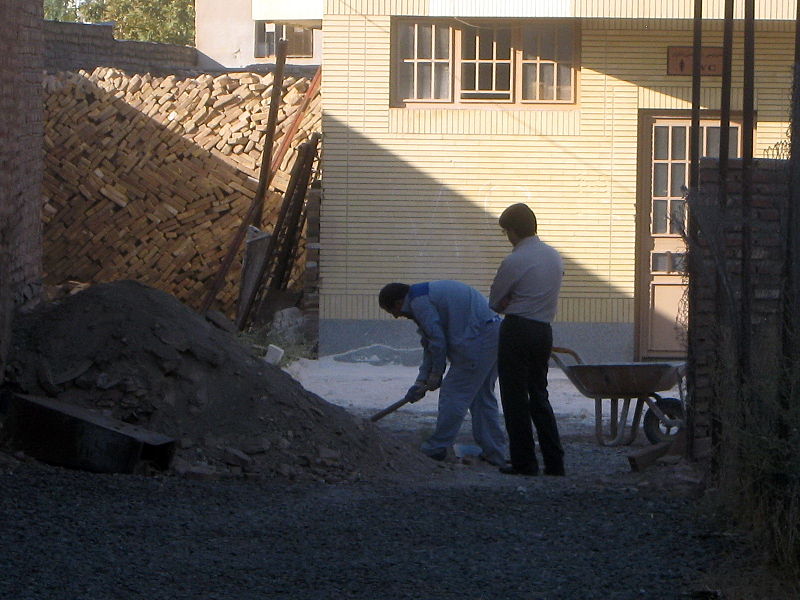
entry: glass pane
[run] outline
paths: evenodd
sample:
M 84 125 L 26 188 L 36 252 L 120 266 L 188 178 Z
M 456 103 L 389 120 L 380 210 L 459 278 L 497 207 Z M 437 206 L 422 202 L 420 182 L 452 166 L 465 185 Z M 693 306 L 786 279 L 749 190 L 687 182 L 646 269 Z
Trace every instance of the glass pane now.
M 656 126 L 654 129 L 654 159 L 659 160 L 666 160 L 669 156 L 668 147 L 669 149 L 669 128 L 664 126 Z
M 676 126 L 671 128 L 672 134 L 672 145 L 671 158 L 677 160 L 685 160 L 687 154 L 686 137 L 687 131 L 685 127 L 681 126 Z
M 684 232 L 685 214 L 685 201 L 681 200 L 673 200 L 671 204 L 670 225 L 669 229 L 671 234 L 681 234 Z
M 553 64 L 540 64 L 539 100 L 550 100 L 555 99 L 555 80 L 554 82 L 555 70 Z
M 652 272 L 665 272 L 669 271 L 670 262 L 668 253 L 652 253 Z
M 434 71 L 435 75 L 434 84 L 434 98 L 439 99 L 450 99 L 450 94 L 449 90 L 450 84 L 450 66 L 446 63 L 436 63 Z
M 399 42 L 399 54 L 400 58 L 413 58 L 414 24 L 404 24 L 400 26 L 398 42 Z
M 501 63 L 497 64 L 496 73 L 496 83 L 495 90 L 511 91 L 511 71 L 509 63 Z
M 672 253 L 672 261 L 671 270 L 676 272 L 686 273 L 686 257 L 685 253 Z
M 557 89 L 558 95 L 558 100 L 572 100 L 572 67 L 566 64 L 558 64 L 558 85 Z
M 667 196 L 668 184 L 668 171 L 669 165 L 666 163 L 659 163 L 654 165 L 653 190 L 653 197 L 663 197 Z
M 680 197 L 684 196 L 686 183 L 686 163 L 672 163 L 671 167 L 672 173 L 670 191 L 670 195 Z
M 496 58 L 500 60 L 509 60 L 511 57 L 511 31 L 508 29 L 498 29 L 496 36 L 497 43 L 496 46 Z
M 431 63 L 417 63 L 417 98 L 422 99 L 431 99 L 432 77 L 432 67 Z
M 435 59 L 449 59 L 450 53 L 450 27 L 436 26 L 435 29 Z
M 523 35 L 522 58 L 525 60 L 532 60 L 538 58 L 538 29 L 533 27 L 525 27 L 523 30 Z
M 485 60 L 490 60 L 494 58 L 494 39 L 493 32 L 489 31 L 485 31 L 478 37 L 479 47 L 479 58 Z
M 655 234 L 662 234 L 667 232 L 667 200 L 655 200 L 653 203 L 653 217 L 652 232 Z
M 461 86 L 462 90 L 476 90 L 476 67 L 474 63 L 462 63 L 462 73 L 461 77 L 462 81 Z
M 704 156 L 713 157 L 719 157 L 720 139 L 720 127 L 706 127 L 706 143 L 705 152 L 700 154 Z
M 494 63 L 481 63 L 479 66 L 479 73 L 478 90 L 490 90 L 494 89 Z
M 409 99 L 414 98 L 414 65 L 411 63 L 401 63 L 399 67 L 398 76 L 398 92 L 400 99 Z
M 557 57 L 556 52 L 555 32 L 552 28 L 542 29 L 540 36 L 540 60 L 546 60 L 555 61 Z
M 476 31 L 472 29 L 464 29 L 462 35 L 462 58 L 474 60 L 477 56 L 476 49 Z
M 424 59 L 428 59 L 432 58 L 432 25 L 418 25 L 417 36 L 418 34 L 417 47 L 417 58 Z
M 571 25 L 562 25 L 558 30 L 557 60 L 564 62 L 572 63 L 573 47 L 574 42 L 573 37 L 573 29 Z
M 739 142 L 738 138 L 739 134 L 739 127 L 731 127 L 730 132 L 729 156 L 734 158 L 739 156 Z
M 524 100 L 536 100 L 536 95 L 537 83 L 536 79 L 537 73 L 537 65 L 534 63 L 528 63 L 522 65 L 522 96 Z

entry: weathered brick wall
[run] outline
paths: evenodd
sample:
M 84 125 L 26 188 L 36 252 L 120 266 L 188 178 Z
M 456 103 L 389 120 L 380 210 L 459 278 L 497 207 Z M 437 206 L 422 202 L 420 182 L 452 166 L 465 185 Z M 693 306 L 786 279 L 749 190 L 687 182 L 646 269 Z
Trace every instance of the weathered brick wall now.
M 42 0 L 1 0 L 0 5 L 0 126 L 0 380 L 6 354 L 11 317 L 15 308 L 38 301 L 40 291 L 41 249 L 41 228 L 40 205 L 43 157 L 42 142 L 41 80 L 42 68 Z
M 729 204 L 724 210 L 717 206 L 718 178 L 716 161 L 704 161 L 701 170 L 701 192 L 693 201 L 692 214 L 700 229 L 699 244 L 694 246 L 696 262 L 692 273 L 694 292 L 690 309 L 692 321 L 689 340 L 695 363 L 695 388 L 693 396 L 695 411 L 695 436 L 702 437 L 709 435 L 716 393 L 735 385 L 738 367 L 727 348 L 732 348 L 734 330 L 739 318 L 736 313 L 741 297 L 741 244 L 743 228 L 741 203 L 742 175 L 742 161 L 732 161 L 728 180 Z M 781 297 L 785 243 L 785 212 L 789 199 L 788 162 L 779 160 L 756 160 L 753 176 L 753 194 L 750 224 L 752 245 L 750 275 L 752 295 L 752 344 L 753 372 L 768 378 L 779 363 L 782 318 Z M 724 279 L 720 277 L 720 269 L 726 273 L 733 299 L 733 304 L 726 299 Z
M 51 21 L 44 21 L 45 68 L 49 71 L 76 71 L 81 69 L 90 71 L 99 66 L 111 66 L 131 72 L 148 72 L 152 73 L 180 69 L 193 69 L 197 63 L 197 53 L 195 48 L 177 45 L 134 41 L 118 41 L 114 37 L 112 24 L 86 24 Z

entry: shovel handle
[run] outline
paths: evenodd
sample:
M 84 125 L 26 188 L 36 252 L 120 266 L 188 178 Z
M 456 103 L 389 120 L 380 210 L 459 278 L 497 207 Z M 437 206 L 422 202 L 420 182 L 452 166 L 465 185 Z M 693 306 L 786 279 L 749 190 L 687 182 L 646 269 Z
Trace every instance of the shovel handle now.
M 387 415 L 393 412 L 410 401 L 404 398 L 403 398 L 371 416 L 369 421 L 375 422 Z

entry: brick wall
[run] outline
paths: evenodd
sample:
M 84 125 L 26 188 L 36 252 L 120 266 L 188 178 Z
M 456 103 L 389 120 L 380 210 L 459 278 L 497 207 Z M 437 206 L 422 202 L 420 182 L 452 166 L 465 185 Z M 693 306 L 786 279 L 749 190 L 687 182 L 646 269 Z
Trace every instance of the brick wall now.
M 99 66 L 111 66 L 131 72 L 147 72 L 156 73 L 169 70 L 192 69 L 197 65 L 197 52 L 193 47 L 147 42 L 114 40 L 112 24 L 86 24 L 51 21 L 44 21 L 45 68 L 49 71 L 76 71 L 82 69 L 90 71 Z
M 717 206 L 718 177 L 716 161 L 704 161 L 701 168 L 701 192 L 692 202 L 692 214 L 700 229 L 699 243 L 693 245 L 693 295 L 690 308 L 692 322 L 689 341 L 695 364 L 695 389 L 693 395 L 695 411 L 695 437 L 704 437 L 710 434 L 711 420 L 720 393 L 735 393 L 738 367 L 732 351 L 741 295 L 741 242 L 743 229 L 741 204 L 742 172 L 741 161 L 732 161 L 728 180 L 729 204 L 724 210 Z M 752 346 L 753 372 L 762 378 L 778 377 L 777 368 L 781 346 L 782 310 L 781 306 L 785 244 L 785 211 L 789 201 L 789 179 L 788 162 L 779 160 L 756 160 L 753 176 L 753 193 L 751 219 L 751 266 Z M 727 283 L 719 274 L 721 270 L 727 273 Z M 725 293 L 726 287 L 730 289 L 730 296 Z
M 41 92 L 42 62 L 42 0 L 3 0 L 0 4 L 0 81 L 0 380 L 8 343 L 8 337 L 13 311 L 22 306 L 37 303 L 40 294 L 41 256 L 42 251 L 40 202 L 43 162 Z

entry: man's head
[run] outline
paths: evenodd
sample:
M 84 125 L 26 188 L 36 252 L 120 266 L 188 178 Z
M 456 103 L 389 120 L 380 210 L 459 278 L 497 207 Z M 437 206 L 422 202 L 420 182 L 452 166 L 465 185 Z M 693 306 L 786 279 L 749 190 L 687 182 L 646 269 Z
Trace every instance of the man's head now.
M 396 318 L 404 316 L 401 311 L 404 300 L 409 291 L 409 285 L 401 283 L 389 283 L 383 287 L 379 293 L 379 304 L 381 308 Z
M 532 210 L 525 203 L 516 203 L 506 208 L 499 217 L 499 225 L 506 233 L 511 243 L 515 245 L 519 241 L 525 238 L 535 235 L 537 232 L 537 222 L 536 217 Z

